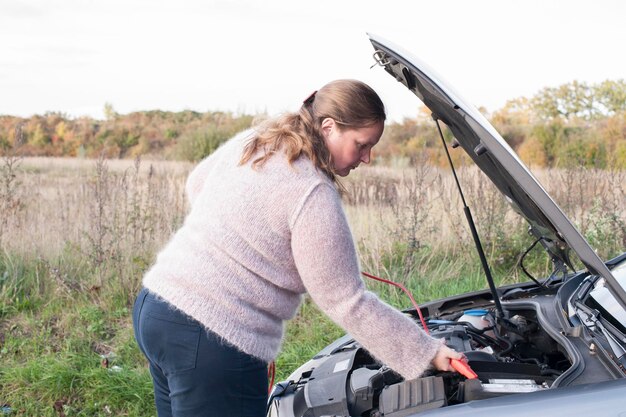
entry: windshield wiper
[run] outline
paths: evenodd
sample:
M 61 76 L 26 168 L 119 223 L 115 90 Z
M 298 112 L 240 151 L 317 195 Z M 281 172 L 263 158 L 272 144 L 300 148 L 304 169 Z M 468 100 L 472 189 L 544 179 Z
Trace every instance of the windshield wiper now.
M 621 366 L 623 369 L 626 365 L 626 350 L 622 344 L 616 339 L 620 339 L 623 344 L 625 339 L 623 333 L 619 336 L 614 336 L 613 331 L 621 333 L 607 322 L 600 318 L 598 321 L 597 326 L 601 331 L 610 345 L 612 351 L 615 356 L 616 360 Z
M 576 300 L 574 303 L 575 311 L 582 324 L 595 333 L 594 329 L 598 329 L 607 341 L 616 361 L 622 368 L 626 367 L 626 335 L 601 316 L 599 311 L 588 307 L 580 301 Z

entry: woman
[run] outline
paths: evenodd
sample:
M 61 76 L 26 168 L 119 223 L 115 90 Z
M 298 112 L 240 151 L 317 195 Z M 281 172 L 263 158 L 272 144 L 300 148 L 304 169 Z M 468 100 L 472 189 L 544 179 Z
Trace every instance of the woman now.
M 155 264 L 146 274 L 133 314 L 136 338 L 150 365 L 159 416 L 264 416 L 267 391 L 267 365 L 279 352 L 285 322 L 294 316 L 305 291 L 328 316 L 345 329 L 372 354 L 406 378 L 416 378 L 430 365 L 445 371 L 451 370 L 448 360 L 462 356 L 428 336 L 408 317 L 387 305 L 366 289 L 361 279 L 356 252 L 337 189 L 336 177 L 345 176 L 362 163 L 369 163 L 371 150 L 381 138 L 385 117 L 384 106 L 376 93 L 364 83 L 352 80 L 338 80 L 328 84 L 305 100 L 299 112 L 271 120 L 255 130 L 236 136 L 199 164 L 189 176 L 185 189 L 192 207 L 182 227 L 159 254 Z

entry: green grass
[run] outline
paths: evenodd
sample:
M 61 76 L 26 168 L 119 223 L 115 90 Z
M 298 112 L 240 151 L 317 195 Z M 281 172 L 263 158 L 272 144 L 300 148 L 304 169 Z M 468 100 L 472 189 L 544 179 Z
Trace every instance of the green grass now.
M 0 405 L 8 404 L 14 416 L 59 416 L 61 411 L 67 416 L 155 416 L 151 381 L 147 365 L 134 340 L 131 322 L 132 285 L 121 288 L 112 275 L 106 277 L 101 286 L 96 285 L 102 277 L 78 256 L 65 256 L 59 259 L 48 260 L 1 253 L 0 259 Z M 402 282 L 412 292 L 419 303 L 487 287 L 476 253 L 466 248 L 455 248 L 439 251 L 425 247 L 412 254 L 410 259 L 415 265 L 405 277 L 402 266 L 407 260 L 407 250 L 400 245 L 393 248 L 393 253 L 378 254 L 378 258 L 363 256 L 363 270 Z M 332 341 L 344 334 L 343 330 L 328 319 L 307 297 L 295 319 L 288 324 L 282 350 L 276 361 L 278 381 L 285 379 L 299 366 Z M 396 308 L 407 308 L 410 304 L 408 297 L 396 288 L 366 279 L 367 286 Z M 507 284 L 520 278 L 513 272 L 514 261 L 498 262 L 498 255 L 490 258 L 497 284 Z M 526 266 L 540 275 L 547 269 L 543 255 L 529 255 Z M 139 267 L 131 279 L 137 288 L 143 271 Z M 105 356 L 110 361 L 106 367 L 101 363 Z
M 60 409 L 68 416 L 101 416 L 118 415 L 141 416 L 154 415 L 152 388 L 149 372 L 133 338 L 128 299 L 120 299 L 119 292 L 106 288 L 90 291 L 91 275 L 74 276 L 71 281 L 82 284 L 72 286 L 56 280 L 59 271 L 48 262 L 38 259 L 27 259 L 3 254 L 0 258 L 0 276 L 6 277 L 0 285 L 0 404 L 8 404 L 15 416 L 60 416 Z M 75 271 L 81 270 L 79 258 L 74 258 L 76 265 L 64 264 L 65 269 Z M 106 367 L 102 365 L 103 355 L 110 361 Z
M 146 363 L 133 338 L 131 320 L 131 299 L 117 289 L 114 281 L 96 290 L 92 285 L 97 279 L 95 272 L 83 267 L 79 258 L 65 257 L 61 263 L 10 256 L 5 253 L 0 258 L 0 276 L 5 277 L 0 286 L 2 320 L 0 326 L 0 403 L 9 405 L 16 416 L 59 416 L 59 406 L 67 416 L 98 416 L 117 415 L 140 416 L 154 415 L 152 387 Z M 329 343 L 345 333 L 329 319 L 306 297 L 297 317 L 288 324 L 281 354 L 277 359 L 277 380 L 285 379 L 290 373 Z M 462 267 L 453 262 L 431 262 L 434 267 L 429 276 L 417 276 L 410 278 L 407 285 L 420 301 L 481 287 L 480 273 L 472 272 L 466 280 L 446 279 L 453 269 Z M 391 304 L 403 309 L 409 305 L 409 299 L 398 290 L 368 281 L 369 286 Z M 109 358 L 108 368 L 102 366 L 103 355 Z M 69 271 L 78 275 L 58 280 Z
M 115 311 L 107 312 L 83 299 L 76 303 L 69 300 L 51 301 L 39 312 L 21 312 L 5 320 L 2 327 L 3 344 L 0 353 L 0 402 L 10 405 L 16 415 L 31 416 L 35 415 L 58 416 L 53 407 L 55 403 L 62 402 L 66 416 L 153 415 L 152 388 L 149 373 L 133 339 L 128 312 L 122 315 Z M 103 356 L 110 360 L 106 367 L 102 364 Z
M 345 333 L 344 331 L 335 324 L 317 308 L 315 304 L 307 297 L 303 303 L 297 316 L 288 324 L 282 349 L 280 354 L 276 360 L 276 381 L 284 380 L 305 361 L 309 359 L 327 345 Z

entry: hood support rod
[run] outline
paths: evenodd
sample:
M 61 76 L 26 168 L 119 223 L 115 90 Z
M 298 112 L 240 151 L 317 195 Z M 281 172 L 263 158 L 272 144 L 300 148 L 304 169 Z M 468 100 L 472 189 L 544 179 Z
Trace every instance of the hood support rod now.
M 432 112 L 432 116 L 436 124 L 448 161 L 451 167 L 454 178 L 463 203 L 463 209 L 471 231 L 474 242 L 480 258 L 483 269 L 485 273 L 496 308 L 497 316 L 502 319 L 506 319 L 503 311 L 499 295 L 494 282 L 484 251 L 469 208 L 467 205 L 452 161 L 437 116 Z

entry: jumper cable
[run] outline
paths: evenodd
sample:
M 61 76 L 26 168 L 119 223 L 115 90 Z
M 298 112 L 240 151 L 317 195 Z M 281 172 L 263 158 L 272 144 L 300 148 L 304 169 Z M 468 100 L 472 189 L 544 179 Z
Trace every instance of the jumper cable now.
M 363 275 L 369 278 L 395 286 L 399 288 L 407 294 L 411 301 L 418 315 L 422 325 L 426 334 L 430 334 L 427 326 L 423 317 L 420 309 L 413 297 L 411 293 L 407 290 L 405 286 L 399 283 L 381 278 L 367 273 L 366 272 L 362 272 Z M 476 379 L 477 375 L 466 362 L 461 361 L 456 359 L 451 359 L 450 364 L 457 372 L 464 376 L 468 379 Z
M 410 291 L 405 286 L 400 283 L 378 277 L 362 271 L 363 275 L 371 279 L 395 286 L 405 292 L 410 299 L 417 313 L 426 334 L 430 334 L 420 309 Z M 450 363 L 453 369 L 468 379 L 476 379 L 477 377 L 476 373 L 472 370 L 468 364 L 462 361 L 455 359 L 451 359 Z M 271 393 L 274 382 L 276 369 L 275 368 L 275 362 L 271 362 L 268 367 L 268 378 L 270 378 L 270 382 L 268 390 L 268 393 Z

